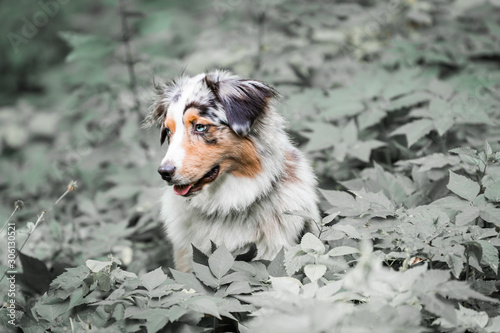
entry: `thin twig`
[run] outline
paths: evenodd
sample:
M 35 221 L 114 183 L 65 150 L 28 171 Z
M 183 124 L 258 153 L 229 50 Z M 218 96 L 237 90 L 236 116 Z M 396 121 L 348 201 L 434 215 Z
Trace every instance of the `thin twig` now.
M 22 250 L 34 231 L 35 231 L 39 224 L 43 221 L 45 216 L 47 212 L 51 212 L 56 205 L 70 192 L 74 191 L 77 187 L 77 185 L 76 181 L 71 181 L 68 185 L 67 189 L 55 202 L 48 210 L 42 210 L 41 214 L 38 216 L 37 220 L 34 225 L 34 226 L 29 232 L 26 238 L 21 246 L 17 249 L 15 257 L 13 260 L 16 260 L 18 257 L 18 255 Z M 0 283 L 6 275 L 7 273 L 7 269 L 2 276 L 0 278 Z
M 129 42 L 131 36 L 130 31 L 128 26 L 126 10 L 125 0 L 118 0 L 119 8 L 120 18 L 122 33 L 122 40 L 124 45 L 125 51 L 125 62 L 127 66 L 129 77 L 129 81 L 130 89 L 133 94 L 136 112 L 140 113 L 140 101 L 138 97 L 137 88 L 137 83 L 134 66 L 135 62 L 132 55 L 131 47 Z
M 257 40 L 257 55 L 255 63 L 255 71 L 258 71 L 260 69 L 262 61 L 263 46 L 264 42 L 263 43 L 265 31 L 266 13 L 265 11 L 261 11 L 257 16 L 258 31 Z
M 13 211 L 2 227 L 0 231 L 0 235 L 2 233 L 5 228 L 9 223 L 12 218 L 17 211 L 22 209 L 23 205 L 23 203 L 21 200 L 17 200 L 14 205 L 15 207 Z
M 34 225 L 33 229 L 29 231 L 28 235 L 21 246 L 17 251 L 14 260 L 17 259 L 19 251 L 20 253 L 32 234 L 35 230 L 38 225 L 44 220 L 44 217 L 46 213 L 45 209 L 44 211 L 42 211 Z
M 465 251 L 466 257 L 466 273 L 465 280 L 467 281 L 469 280 L 470 272 L 470 268 L 469 261 L 470 253 L 469 246 L 466 246 L 466 253 Z

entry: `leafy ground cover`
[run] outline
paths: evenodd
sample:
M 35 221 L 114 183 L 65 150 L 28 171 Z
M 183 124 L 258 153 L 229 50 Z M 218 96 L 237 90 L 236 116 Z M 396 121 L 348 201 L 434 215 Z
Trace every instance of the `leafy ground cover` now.
M 331 5 L 320 1 L 218 1 L 208 2 L 104 2 L 93 5 L 67 5 L 47 23 L 72 21 L 66 30 L 56 32 L 64 63 L 30 67 L 44 73 L 30 79 L 20 65 L 9 67 L 9 77 L 24 77 L 30 87 L 44 87 L 37 95 L 31 90 L 0 108 L 0 206 L 1 240 L 0 323 L 9 330 L 27 332 L 202 332 L 206 331 L 277 332 L 500 332 L 499 278 L 500 178 L 500 4 L 496 1 L 337 1 Z M 214 247 L 208 256 L 195 249 L 194 273 L 188 274 L 171 269 L 170 249 L 157 218 L 161 179 L 154 173 L 162 154 L 156 133 L 139 129 L 150 99 L 152 81 L 176 76 L 185 67 L 191 74 L 215 67 L 231 68 L 241 76 L 251 76 L 274 84 L 283 96 L 279 109 L 288 120 L 291 137 L 307 152 L 319 179 L 324 215 L 314 234 L 308 232 L 296 247 L 282 252 L 272 261 L 239 262 L 223 247 Z M 10 312 L 8 252 L 8 223 L 15 223 L 17 248 L 15 306 Z M 44 32 L 19 45 L 20 61 L 30 62 Z M 15 327 L 9 324 L 13 312 Z

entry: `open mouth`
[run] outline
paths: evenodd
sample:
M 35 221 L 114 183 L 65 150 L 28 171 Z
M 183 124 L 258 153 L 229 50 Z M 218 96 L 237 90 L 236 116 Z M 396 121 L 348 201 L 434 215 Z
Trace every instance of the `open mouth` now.
M 174 185 L 174 193 L 178 195 L 184 196 L 188 196 L 192 194 L 201 190 L 205 184 L 207 184 L 215 180 L 219 173 L 219 167 L 218 165 L 213 168 L 199 180 L 195 183 L 182 185 Z

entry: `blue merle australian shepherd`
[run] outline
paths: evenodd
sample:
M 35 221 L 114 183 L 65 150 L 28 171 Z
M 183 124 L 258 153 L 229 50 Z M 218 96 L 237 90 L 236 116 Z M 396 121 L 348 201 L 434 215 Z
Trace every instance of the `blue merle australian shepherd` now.
M 209 252 L 212 243 L 223 245 L 236 255 L 253 252 L 253 259 L 273 259 L 282 247 L 288 248 L 296 244 L 305 231 L 312 230 L 311 221 L 299 216 L 283 214 L 288 211 L 305 211 L 317 220 L 320 215 L 317 208 L 316 181 L 311 168 L 301 152 L 293 146 L 284 129 L 284 120 L 272 106 L 277 94 L 273 88 L 259 81 L 240 78 L 226 71 L 216 71 L 191 77 L 183 77 L 169 84 L 157 86 L 158 95 L 146 120 L 146 124 L 158 123 L 161 127 L 161 143 L 168 141 L 168 148 L 158 170 L 161 176 L 168 184 L 162 199 L 162 217 L 174 249 L 175 268 L 189 272 L 192 268 L 192 245 L 205 252 Z

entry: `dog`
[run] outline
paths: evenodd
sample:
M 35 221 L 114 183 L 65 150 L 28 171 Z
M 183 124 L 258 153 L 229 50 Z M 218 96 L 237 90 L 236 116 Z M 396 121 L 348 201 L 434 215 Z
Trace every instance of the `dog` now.
M 274 108 L 279 94 L 271 86 L 256 80 L 239 78 L 228 71 L 217 70 L 192 77 L 183 76 L 169 83 L 156 84 L 157 95 L 145 120 L 146 126 L 156 124 L 161 128 L 160 143 L 168 142 L 168 147 L 158 171 L 162 179 L 168 183 L 162 199 L 161 217 L 166 227 L 168 237 L 173 245 L 175 268 L 186 273 L 192 271 L 192 245 L 205 253 L 209 253 L 213 243 L 224 246 L 236 256 L 251 253 L 250 260 L 272 260 L 282 248 L 289 248 L 299 242 L 303 234 L 313 229 L 314 220 L 319 221 L 318 201 L 316 191 L 317 182 L 312 169 L 301 152 L 294 147 L 285 131 L 284 120 Z M 313 218 L 284 214 L 290 211 L 301 211 Z

